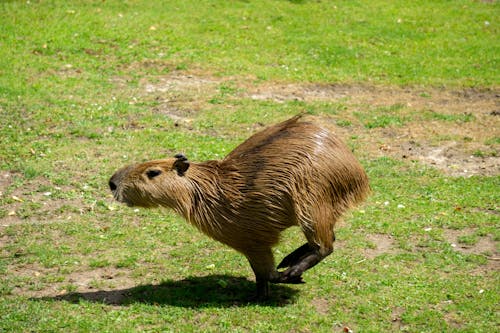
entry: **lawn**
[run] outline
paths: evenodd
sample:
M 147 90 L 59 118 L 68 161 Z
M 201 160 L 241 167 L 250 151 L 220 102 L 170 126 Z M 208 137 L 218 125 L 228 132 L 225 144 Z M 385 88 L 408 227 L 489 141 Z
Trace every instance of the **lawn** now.
M 500 277 L 500 196 L 499 29 L 500 5 L 494 1 L 145 1 L 44 1 L 0 1 L 0 316 L 0 332 L 128 332 L 132 331 L 229 332 L 490 332 L 500 329 Z M 304 285 L 273 285 L 271 299 L 261 303 L 250 300 L 255 288 L 251 269 L 243 256 L 205 236 L 167 209 L 135 209 L 115 203 L 106 183 L 115 170 L 127 164 L 184 153 L 193 161 L 222 158 L 247 137 L 266 126 L 303 112 L 312 120 L 333 128 L 350 146 L 369 174 L 373 193 L 365 204 L 350 212 L 337 227 L 334 253 L 304 275 Z M 299 229 L 287 229 L 274 253 L 278 261 L 305 241 Z

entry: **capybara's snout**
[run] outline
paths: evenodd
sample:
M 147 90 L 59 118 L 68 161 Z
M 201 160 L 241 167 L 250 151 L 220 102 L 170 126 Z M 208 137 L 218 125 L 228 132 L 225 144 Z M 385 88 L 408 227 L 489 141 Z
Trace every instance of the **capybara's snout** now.
M 112 192 L 116 191 L 117 187 L 117 186 L 114 180 L 113 179 L 112 177 L 109 181 L 109 185 L 110 189 Z
M 110 189 L 113 193 L 114 194 L 118 189 L 120 182 L 123 177 L 122 172 L 123 174 L 123 170 L 119 169 L 121 170 L 116 171 L 109 180 L 108 184 Z
M 123 180 L 126 176 L 130 168 L 130 165 L 129 167 L 125 167 L 115 172 L 109 180 L 108 183 L 109 187 L 115 198 L 119 200 L 119 197 L 118 192 L 120 192 L 120 186 Z
M 125 167 L 124 167 L 116 171 L 109 180 L 108 183 L 110 189 L 116 197 L 116 192 L 119 191 L 122 181 L 128 177 L 130 170 L 134 168 L 134 165 L 130 165 Z

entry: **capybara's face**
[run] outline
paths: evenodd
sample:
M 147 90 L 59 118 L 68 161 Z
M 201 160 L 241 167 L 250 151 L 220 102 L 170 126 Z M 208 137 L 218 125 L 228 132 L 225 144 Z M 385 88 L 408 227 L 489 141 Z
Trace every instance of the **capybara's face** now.
M 179 192 L 183 190 L 184 177 L 184 173 L 190 165 L 186 158 L 182 156 L 182 158 L 158 160 L 127 166 L 119 170 L 113 175 L 109 181 L 110 188 L 116 200 L 125 203 L 130 206 L 151 207 L 155 207 L 160 205 L 165 206 L 174 207 L 176 203 Z

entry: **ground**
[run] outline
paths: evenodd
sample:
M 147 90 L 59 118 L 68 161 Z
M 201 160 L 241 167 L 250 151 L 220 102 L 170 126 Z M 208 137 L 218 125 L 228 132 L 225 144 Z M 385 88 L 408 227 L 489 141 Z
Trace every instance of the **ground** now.
M 237 78 L 222 78 L 200 73 L 186 73 L 181 71 L 158 77 L 147 77 L 140 80 L 131 101 L 156 101 L 154 112 L 168 116 L 177 126 L 189 131 L 201 130 L 191 126 L 200 111 L 213 105 L 207 102 L 220 97 L 224 89 L 229 90 L 230 98 L 245 99 L 283 103 L 294 101 L 307 105 L 311 103 L 326 103 L 340 109 L 329 116 L 313 115 L 317 121 L 330 125 L 345 139 L 356 138 L 356 151 L 366 159 L 387 156 L 406 161 L 418 161 L 454 177 L 469 177 L 473 175 L 500 175 L 499 135 L 500 123 L 500 102 L 497 91 L 466 89 L 462 90 L 383 87 L 356 85 L 334 85 L 271 83 L 247 83 L 253 80 Z M 11 202 L 6 208 L 7 214 L 0 218 L 0 228 L 22 223 L 47 223 L 55 219 L 69 219 L 94 208 L 83 203 L 78 193 L 71 200 L 44 189 L 54 188 L 58 191 L 67 193 L 76 190 L 68 186 L 54 186 L 42 178 L 34 178 L 22 187 L 10 192 Z M 127 269 L 110 266 L 89 269 L 84 267 L 67 275 L 61 280 L 36 288 L 20 284 L 11 293 L 37 297 L 55 297 L 68 294 L 65 285 L 71 285 L 83 298 L 102 301 L 111 304 L 119 304 L 125 299 L 137 282 Z M 458 252 L 481 255 L 486 253 L 488 260 L 476 273 L 499 270 L 500 255 L 497 249 L 497 244 L 490 235 L 485 235 L 471 244 L 459 243 L 460 238 L 474 233 L 474 229 L 448 230 L 444 234 L 446 241 Z M 390 234 L 368 234 L 365 239 L 369 245 L 364 251 L 365 260 L 372 260 L 383 254 L 394 254 L 400 251 Z M 59 268 L 46 268 L 37 263 L 10 264 L 6 272 L 21 278 L 33 279 L 49 274 Z M 3 170 L 0 174 L 0 195 L 7 192 L 14 181 L 16 174 Z M 328 309 L 328 301 L 316 297 L 312 303 L 320 314 Z M 115 77 L 112 82 L 120 89 L 126 85 L 127 77 Z M 400 308 L 394 308 L 393 315 L 395 325 L 399 324 Z M 36 206 L 36 213 L 25 209 L 26 203 Z M 7 235 L 3 235 L 2 243 L 15 242 Z M 248 132 L 256 131 L 265 125 L 257 123 Z M 231 135 L 222 129 L 210 135 Z M 486 213 L 499 216 L 498 210 L 491 209 Z M 53 240 L 57 245 L 58 237 L 66 236 L 55 234 Z M 69 211 L 61 207 L 73 207 Z M 377 123 L 378 119 L 387 122 Z M 343 246 L 339 241 L 336 246 Z

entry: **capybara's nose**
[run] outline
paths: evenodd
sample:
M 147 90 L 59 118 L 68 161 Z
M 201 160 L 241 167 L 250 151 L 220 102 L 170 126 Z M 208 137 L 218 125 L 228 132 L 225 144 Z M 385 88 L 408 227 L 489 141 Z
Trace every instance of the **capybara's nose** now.
M 117 188 L 117 186 L 113 180 L 111 179 L 109 182 L 109 186 L 111 190 L 111 191 L 115 191 Z

